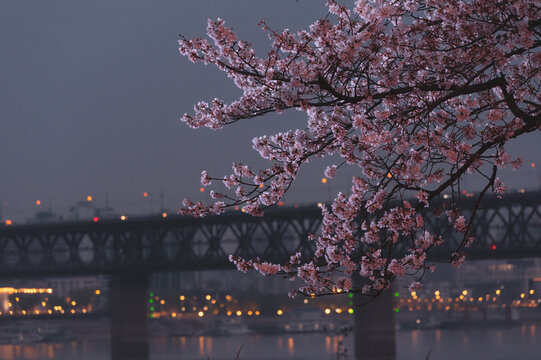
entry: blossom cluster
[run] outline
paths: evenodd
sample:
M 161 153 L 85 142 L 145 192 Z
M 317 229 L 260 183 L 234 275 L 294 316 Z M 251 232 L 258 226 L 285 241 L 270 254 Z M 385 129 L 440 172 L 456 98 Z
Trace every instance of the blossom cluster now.
M 449 223 L 464 239 L 449 257 L 450 262 L 459 266 L 464 260 L 463 248 L 473 241 L 468 231 L 472 221 L 460 213 L 460 183 L 466 173 L 475 174 L 488 181 L 479 198 L 491 187 L 498 194 L 505 193 L 505 186 L 496 176 L 497 171 L 510 165 L 517 169 L 522 162 L 506 153 L 505 145 L 510 139 L 538 130 L 541 124 L 541 6 L 538 1 L 518 0 L 357 0 L 352 8 L 327 0 L 329 16 L 313 23 L 308 29 L 295 32 L 273 30 L 262 20 L 261 25 L 271 39 L 271 49 L 265 57 L 258 57 L 250 43 L 242 41 L 223 20 L 208 21 L 208 39 L 179 39 L 180 52 L 192 61 L 218 66 L 242 91 L 240 98 L 229 103 L 216 99 L 196 104 L 193 114 L 185 114 L 181 120 L 193 128 L 206 127 L 217 129 L 240 120 L 296 109 L 307 114 L 307 127 L 253 139 L 253 148 L 272 165 L 257 171 L 244 164 L 234 163 L 232 174 L 216 179 L 203 172 L 201 182 L 204 187 L 220 180 L 226 188 L 223 193 L 210 193 L 217 202 L 209 206 L 187 202 L 182 212 L 197 216 L 220 213 L 230 206 L 241 206 L 248 214 L 260 216 L 263 209 L 280 201 L 304 165 L 313 158 L 334 156 L 341 160 L 325 169 L 325 176 L 332 179 L 342 166 L 357 169 L 350 188 L 338 194 L 330 206 L 322 206 L 322 224 L 320 232 L 311 236 L 316 248 L 313 258 L 303 262 L 296 258 L 283 265 L 250 259 L 232 258 L 240 270 L 255 269 L 266 274 L 281 272 L 301 281 L 297 292 L 325 294 L 342 289 L 377 296 L 397 276 L 434 270 L 426 251 L 446 241 L 438 231 L 427 227 L 427 219 L 447 213 Z M 452 196 L 442 209 L 431 206 L 444 192 Z M 355 273 L 367 279 L 362 286 L 355 286 L 350 279 Z M 415 281 L 412 290 L 421 286 Z

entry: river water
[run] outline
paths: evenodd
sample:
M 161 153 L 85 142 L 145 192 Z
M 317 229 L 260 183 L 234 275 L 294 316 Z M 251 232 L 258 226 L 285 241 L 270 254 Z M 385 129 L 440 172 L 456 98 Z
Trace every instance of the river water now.
M 343 336 L 317 333 L 313 334 L 279 335 L 242 335 L 213 337 L 203 336 L 198 337 L 156 338 L 151 339 L 151 360 L 166 360 L 181 359 L 185 360 L 206 359 L 214 360 L 235 359 L 237 351 L 241 348 L 240 359 L 259 360 L 302 360 L 325 360 L 336 359 L 336 353 Z M 406 330 L 397 332 L 397 342 L 398 360 L 425 360 L 428 352 L 431 351 L 430 359 L 440 360 L 471 359 L 514 360 L 541 360 L 541 328 L 537 325 L 524 325 L 511 328 L 484 328 L 457 330 Z M 0 345 L 0 359 L 5 360 L 33 359 L 82 360 L 109 360 L 109 344 L 106 339 L 78 341 L 54 344 Z M 353 338 L 347 335 L 343 340 L 350 353 L 347 359 L 353 359 Z

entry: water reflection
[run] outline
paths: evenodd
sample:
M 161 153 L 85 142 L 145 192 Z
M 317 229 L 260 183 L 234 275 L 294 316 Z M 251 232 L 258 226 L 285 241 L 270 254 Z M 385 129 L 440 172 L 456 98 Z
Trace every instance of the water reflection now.
M 215 360 L 234 359 L 238 351 L 242 346 L 241 359 L 265 360 L 271 359 L 296 360 L 327 360 L 335 358 L 341 339 L 350 354 L 353 350 L 353 336 L 344 337 L 327 333 L 307 334 L 277 335 L 248 335 L 209 337 L 205 336 L 189 337 L 156 337 L 150 339 L 151 356 L 149 360 L 176 360 L 180 359 L 197 360 L 210 359 Z M 541 352 L 541 332 L 537 332 L 537 325 L 527 324 L 524 328 L 514 327 L 497 329 L 489 328 L 462 330 L 411 330 L 397 332 L 397 360 L 414 360 L 425 359 L 430 349 L 431 359 L 448 360 L 459 358 L 470 359 L 507 359 L 538 360 Z M 104 338 L 99 340 L 71 342 L 52 344 L 0 345 L 0 360 L 110 360 L 110 345 L 108 339 Z
M 288 350 L 289 354 L 294 354 L 294 341 L 292 337 L 288 337 Z
M 419 331 L 420 330 L 413 330 L 411 334 L 411 340 L 413 345 L 416 346 L 418 345 Z

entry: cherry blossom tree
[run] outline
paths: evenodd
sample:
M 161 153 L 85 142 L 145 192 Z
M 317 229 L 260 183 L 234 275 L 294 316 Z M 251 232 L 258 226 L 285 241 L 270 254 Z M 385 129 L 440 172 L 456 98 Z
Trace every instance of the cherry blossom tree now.
M 267 169 L 254 169 L 245 164 L 233 163 L 232 175 L 213 178 L 204 170 L 200 182 L 205 186 L 220 180 L 226 189 L 221 192 L 210 191 L 215 203 L 206 205 L 185 200 L 183 213 L 198 216 L 223 213 L 228 207 L 240 206 L 249 214 L 261 217 L 264 209 L 280 201 L 306 163 L 315 158 L 339 159 L 326 169 L 325 176 L 331 178 L 344 167 L 356 169 L 349 188 L 339 193 L 329 206 L 323 206 L 321 232 L 310 236 L 316 247 L 314 258 L 305 259 L 294 253 L 286 264 L 273 264 L 255 259 L 230 258 L 240 270 L 256 269 L 265 274 L 282 273 L 301 282 L 296 292 L 307 294 L 329 294 L 342 289 L 375 296 L 388 287 L 393 279 L 407 273 L 423 274 L 425 270 L 436 270 L 427 255 L 428 250 L 445 242 L 446 238 L 426 225 L 428 217 L 444 216 L 450 227 L 460 234 L 462 240 L 448 260 L 457 266 L 464 261 L 463 250 L 474 240 L 469 231 L 476 211 L 465 217 L 460 208 L 460 185 L 466 173 L 483 178 L 486 184 L 477 196 L 477 206 L 488 190 L 503 194 L 506 186 L 497 177 L 498 171 L 508 166 L 520 168 L 521 158 L 512 159 L 504 147 L 508 141 L 539 129 L 541 122 L 541 1 L 534 0 L 358 0 L 351 8 L 329 0 L 327 16 L 301 31 L 275 31 L 262 20 L 260 24 L 270 37 L 271 49 L 263 58 L 257 55 L 250 43 L 240 40 L 222 19 L 208 22 L 208 39 L 179 39 L 180 52 L 192 61 L 215 65 L 229 77 L 243 93 L 238 100 L 228 103 L 218 99 L 196 103 L 193 114 L 185 114 L 181 120 L 191 127 L 218 129 L 238 121 L 294 109 L 306 112 L 307 128 L 253 138 L 253 148 L 270 163 Z M 351 278 L 354 271 L 367 280 L 362 286 L 353 287 Z M 442 206 L 432 206 L 444 193 L 452 195 Z M 418 289 L 421 285 L 415 281 L 409 289 Z

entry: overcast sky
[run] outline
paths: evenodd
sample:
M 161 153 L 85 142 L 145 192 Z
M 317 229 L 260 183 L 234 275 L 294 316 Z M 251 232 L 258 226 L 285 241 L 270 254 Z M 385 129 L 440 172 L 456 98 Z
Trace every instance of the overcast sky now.
M 251 139 L 255 136 L 304 126 L 305 117 L 302 113 L 294 112 L 247 121 L 216 132 L 208 130 L 192 130 L 178 120 L 184 112 L 191 112 L 194 102 L 220 97 L 230 101 L 240 93 L 225 76 L 214 68 L 192 63 L 178 53 L 178 33 L 189 37 L 205 35 L 207 18 L 222 18 L 237 31 L 240 38 L 252 41 L 263 54 L 267 45 L 266 37 L 256 24 L 263 17 L 274 28 L 304 29 L 316 19 L 326 15 L 324 1 L 305 0 L 243 1 L 184 1 L 98 0 L 86 1 L 58 0 L 14 1 L 0 0 L 0 195 L 3 217 L 24 221 L 38 210 L 34 202 L 39 199 L 47 206 L 52 202 L 54 211 L 66 214 L 69 207 L 91 194 L 99 206 L 107 201 L 118 212 L 150 211 L 152 205 L 142 195 L 146 190 L 154 200 L 153 210 L 158 210 L 158 194 L 164 190 L 166 207 L 177 210 L 183 197 L 201 198 L 199 183 L 201 169 L 209 169 L 211 174 L 222 175 L 229 171 L 232 160 L 238 160 L 253 164 L 263 164 L 251 147 Z M 323 164 L 316 163 L 302 173 L 300 181 L 288 199 L 291 203 L 326 200 L 347 183 L 343 178 L 321 185 Z M 541 147 L 535 135 L 514 146 L 528 164 L 535 161 Z M 521 171 L 522 182 L 536 187 L 539 182 L 537 169 L 528 168 Z

